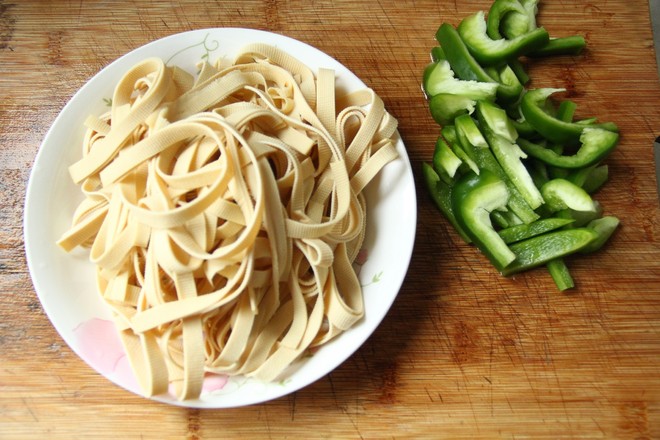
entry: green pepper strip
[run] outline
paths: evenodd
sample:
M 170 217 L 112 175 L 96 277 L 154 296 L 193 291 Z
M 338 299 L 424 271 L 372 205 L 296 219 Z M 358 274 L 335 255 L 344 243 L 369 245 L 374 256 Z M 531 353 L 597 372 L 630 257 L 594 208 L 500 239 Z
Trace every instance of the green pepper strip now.
M 502 211 L 496 211 L 491 212 L 491 217 L 494 223 L 498 225 L 501 228 L 509 228 L 514 226 L 523 224 L 522 220 L 510 210 Z
M 572 122 L 577 109 L 577 105 L 574 101 L 568 100 L 563 100 L 559 105 L 557 111 L 556 118 L 564 122 Z
M 432 62 L 436 62 L 440 60 L 446 60 L 446 56 L 441 46 L 434 46 L 431 50 L 430 54 L 431 60 Z
M 454 26 L 448 23 L 443 23 L 438 29 L 435 36 L 440 45 L 443 49 L 447 60 L 458 77 L 465 80 L 470 80 L 486 82 L 494 82 L 492 78 L 487 74 L 483 68 L 472 56 Z
M 544 110 L 547 100 L 553 93 L 565 91 L 565 89 L 543 88 L 526 91 L 521 100 L 520 109 L 521 113 L 525 120 L 539 133 L 544 137 L 553 142 L 572 145 L 576 145 L 579 141 L 583 131 L 586 127 L 599 128 L 614 132 L 618 132 L 617 126 L 612 123 L 586 125 L 573 122 L 564 122 L 551 115 Z
M 465 136 L 462 136 L 454 126 L 445 126 L 441 132 L 450 145 L 453 143 L 460 143 L 459 147 L 471 158 L 480 170 L 485 169 L 495 174 L 506 183 L 510 196 L 508 204 L 508 208 L 521 220 L 525 223 L 529 223 L 538 219 L 539 215 L 529 206 L 515 185 L 509 179 L 490 148 L 486 148 L 476 147 L 468 142 Z
M 527 157 L 515 142 L 517 134 L 504 110 L 491 103 L 480 100 L 477 104 L 477 114 L 481 123 L 481 129 L 491 149 L 508 178 L 516 187 L 524 199 L 531 208 L 535 209 L 542 205 L 544 200 L 527 169 L 520 159 Z
M 505 243 L 509 244 L 524 240 L 536 236 L 558 229 L 573 223 L 573 219 L 554 217 L 540 219 L 528 224 L 515 225 L 498 231 L 499 235 L 503 239 Z
M 519 219 L 525 223 L 529 223 L 538 219 L 539 215 L 529 206 L 517 188 L 509 178 L 490 148 L 484 148 L 471 144 L 463 132 L 458 130 L 453 126 L 447 126 L 442 129 L 442 134 L 449 143 L 458 143 L 460 148 L 472 159 L 479 169 L 485 169 L 497 175 L 501 179 L 505 181 L 510 194 L 508 207 Z
M 579 55 L 587 45 L 584 37 L 575 35 L 567 37 L 551 38 L 547 44 L 541 48 L 528 54 L 528 56 L 533 57 L 560 56 L 558 55 Z
M 456 78 L 448 61 L 441 59 L 428 65 L 424 70 L 422 86 L 425 93 L 429 98 L 429 109 L 432 116 L 437 123 L 441 125 L 451 124 L 455 117 L 472 112 L 478 99 L 494 99 L 498 86 L 494 83 L 487 83 L 470 80 L 463 80 Z
M 563 257 L 559 257 L 549 261 L 546 265 L 548 271 L 555 284 L 560 291 L 564 291 L 574 287 L 575 285 L 569 269 L 565 262 Z M 577 108 L 577 104 L 569 100 L 563 100 L 557 108 L 555 117 L 559 120 L 565 122 L 572 122 Z M 568 172 L 566 169 L 549 166 L 547 171 L 553 178 L 560 177 L 565 177 Z M 550 148 L 555 154 L 560 154 L 564 151 L 564 146 L 560 144 L 553 144 Z M 566 220 L 573 220 L 574 216 L 570 215 L 563 218 Z M 566 210 L 572 214 L 576 211 Z M 540 187 L 547 182 L 548 178 L 546 180 Z M 564 226 L 565 229 L 570 226 Z M 572 227 L 576 227 L 575 223 Z M 537 163 L 543 163 L 538 161 Z
M 530 208 L 535 209 L 543 204 L 543 198 L 526 168 L 521 159 L 526 157 L 523 151 L 515 144 L 491 132 L 490 128 L 484 128 L 484 133 L 493 152 L 497 160 L 509 179 L 516 188 Z
M 602 129 L 585 127 L 580 136 L 581 146 L 574 155 L 561 155 L 550 149 L 523 139 L 518 139 L 518 144 L 527 154 L 555 167 L 576 169 L 590 166 L 598 162 L 610 154 L 612 150 L 616 147 L 619 137 L 617 133 Z
M 492 40 L 487 34 L 487 25 L 483 11 L 478 12 L 469 16 L 462 20 L 458 27 L 458 32 L 468 48 L 476 60 L 484 65 L 497 65 L 518 57 L 540 49 L 548 43 L 549 39 L 548 33 L 543 27 L 539 27 L 525 34 L 509 40 L 503 39 Z
M 527 161 L 529 165 L 528 169 L 533 180 L 538 189 L 550 179 L 546 164 L 541 161 L 535 159 L 531 159 Z
M 506 76 L 504 81 L 501 82 L 491 76 L 479 63 L 471 54 L 458 32 L 453 26 L 447 23 L 443 23 L 438 29 L 436 33 L 436 39 L 440 44 L 443 49 L 445 57 L 450 64 L 452 69 L 460 79 L 492 83 L 498 84 L 497 93 L 498 98 L 505 102 L 513 102 L 519 99 L 524 87 L 515 75 L 515 79 L 510 76 Z
M 613 216 L 605 216 L 591 221 L 587 226 L 588 228 L 592 229 L 598 233 L 598 237 L 587 246 L 580 251 L 582 253 L 588 253 L 598 251 L 608 241 L 619 225 L 619 219 Z
M 554 117 L 560 121 L 569 123 L 573 122 L 574 115 L 577 109 L 577 105 L 574 101 L 568 100 L 563 100 L 559 105 L 554 113 Z M 565 145 L 556 143 L 548 147 L 553 151 L 558 154 L 562 154 Z M 551 104 L 549 101 L 546 101 L 546 106 Z
M 590 211 L 582 211 L 569 208 L 562 209 L 553 213 L 554 216 L 573 220 L 575 222 L 570 226 L 575 227 L 581 227 L 586 226 L 591 221 L 602 217 L 603 213 L 603 208 L 599 201 L 594 200 L 593 205 L 594 209 Z
M 504 38 L 500 31 L 501 22 L 505 15 L 511 13 L 518 13 L 524 15 L 526 14 L 525 10 L 518 0 L 495 0 L 491 6 L 487 15 L 487 34 L 491 39 L 496 40 Z
M 568 208 L 576 211 L 585 212 L 596 212 L 598 207 L 588 193 L 578 186 L 569 181 L 564 179 L 557 178 L 549 181 L 542 186 L 540 190 L 546 204 L 545 206 L 553 212 L 556 212 Z
M 439 136 L 437 140 L 433 155 L 433 169 L 448 183 L 455 176 L 458 169 L 463 162 L 452 150 L 447 144 L 442 137 Z M 444 179 L 443 176 L 447 176 Z
M 441 93 L 431 97 L 429 101 L 429 108 L 431 115 L 435 122 L 442 126 L 451 125 L 456 117 L 472 112 L 476 104 L 476 100 L 466 96 L 449 94 L 445 93 Z
M 568 267 L 562 257 L 558 257 L 547 262 L 546 266 L 551 276 L 557 287 L 560 291 L 564 291 L 575 287 L 574 281 L 571 275 Z
M 519 0 L 519 1 L 523 7 L 524 13 L 511 12 L 503 16 L 500 25 L 500 29 L 504 37 L 508 39 L 512 39 L 525 34 L 529 32 L 537 27 L 536 16 L 538 9 L 539 0 Z
M 454 123 L 459 140 L 462 144 L 466 142 L 475 147 L 482 148 L 488 148 L 489 146 L 486 140 L 471 116 L 467 115 L 461 115 L 454 120 Z M 461 141 L 460 137 L 461 135 L 465 136 L 465 141 Z
M 487 32 L 490 38 L 495 40 L 501 38 L 511 39 L 525 34 L 536 28 L 536 16 L 538 0 L 496 0 L 492 5 L 487 16 Z M 551 38 L 545 46 L 528 54 L 533 57 L 541 57 L 563 55 L 579 55 L 586 46 L 586 40 L 581 36 L 576 35 L 567 37 Z
M 510 119 L 504 109 L 495 104 L 489 102 L 481 101 L 477 103 L 476 113 L 483 129 L 487 127 L 495 134 L 511 142 L 515 142 L 518 138 L 518 134 Z
M 432 96 L 442 93 L 447 94 L 460 95 L 474 99 L 494 99 L 497 89 L 497 84 L 483 82 L 472 80 L 465 80 L 455 77 L 455 73 L 447 60 L 440 60 L 430 64 L 425 69 L 423 75 L 423 85 L 424 91 L 428 96 Z
M 459 141 L 458 134 L 455 126 L 448 125 L 441 128 L 441 133 L 454 153 L 464 164 L 476 174 L 480 173 L 480 167 L 474 160 L 475 155 L 470 151 L 466 151 L 466 150 Z
M 605 165 L 594 165 L 584 168 L 578 170 L 568 176 L 568 180 L 583 188 L 587 193 L 591 194 L 598 190 L 609 178 L 609 174 L 608 165 L 604 164 Z
M 485 254 L 499 271 L 509 265 L 516 257 L 494 229 L 489 215 L 493 210 L 505 208 L 509 195 L 505 182 L 493 173 L 482 169 L 479 175 L 469 172 L 462 176 L 453 187 L 451 196 L 453 210 L 457 220 L 470 237 L 475 245 Z
M 511 121 L 514 127 L 519 134 L 521 136 L 525 138 L 530 138 L 534 137 L 538 134 L 535 128 L 525 120 L 521 120 L 511 119 Z
M 573 120 L 577 105 L 574 101 L 566 100 L 561 102 L 557 109 L 550 110 L 555 114 L 555 118 L 561 121 L 571 123 Z M 567 168 L 560 168 L 547 163 L 548 175 L 552 178 L 568 178 L 569 172 Z M 558 155 L 562 154 L 564 150 L 564 144 L 555 143 L 547 146 L 547 149 Z M 550 104 L 549 99 L 546 104 Z
M 452 190 L 451 186 L 441 180 L 438 175 L 434 170 L 432 166 L 426 163 L 422 163 L 422 172 L 425 184 L 430 195 L 436 206 L 448 220 L 463 240 L 467 243 L 471 243 L 470 237 L 465 233 L 463 229 L 458 223 L 454 214 L 451 201 L 451 194 Z
M 525 67 L 522 62 L 518 59 L 513 59 L 509 61 L 509 65 L 521 84 L 525 85 L 531 80 L 525 69 Z
M 515 260 L 501 271 L 503 275 L 507 276 L 534 268 L 545 264 L 552 260 L 572 254 L 581 250 L 598 237 L 598 233 L 594 229 L 588 228 L 572 228 L 574 229 L 561 230 L 547 233 L 512 244 L 508 247 L 516 256 Z

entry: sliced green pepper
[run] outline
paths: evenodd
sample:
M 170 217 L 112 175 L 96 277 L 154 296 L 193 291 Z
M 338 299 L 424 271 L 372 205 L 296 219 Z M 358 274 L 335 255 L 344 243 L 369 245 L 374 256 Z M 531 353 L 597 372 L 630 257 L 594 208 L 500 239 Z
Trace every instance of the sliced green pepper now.
M 530 78 L 525 69 L 525 67 L 522 62 L 518 59 L 513 59 L 509 61 L 509 65 L 511 69 L 514 73 L 518 79 L 518 80 L 523 86 L 529 82 Z
M 426 94 L 431 97 L 438 94 L 449 94 L 465 96 L 475 100 L 484 99 L 494 99 L 497 89 L 497 83 L 489 83 L 470 80 L 463 80 L 456 78 L 453 70 L 447 60 L 440 60 L 430 64 L 425 69 L 423 76 L 423 87 Z
M 465 136 L 465 142 L 469 142 L 473 146 L 479 148 L 488 148 L 489 146 L 486 140 L 471 116 L 467 115 L 463 115 L 456 118 L 454 122 L 457 134 L 460 142 L 460 136 Z M 461 144 L 463 144 L 462 140 Z
M 563 100 L 559 105 L 555 117 L 560 120 L 566 122 L 572 122 L 577 109 L 577 105 L 574 101 L 568 100 Z
M 432 62 L 436 62 L 440 60 L 446 60 L 446 56 L 442 47 L 440 46 L 434 46 L 431 50 L 430 54 Z
M 478 12 L 469 16 L 462 20 L 458 27 L 458 32 L 468 48 L 476 60 L 484 65 L 497 65 L 507 61 L 529 53 L 539 49 L 547 44 L 549 40 L 549 36 L 546 30 L 542 27 L 535 28 L 529 32 L 509 40 L 503 39 L 492 40 L 487 34 L 487 25 L 483 11 Z
M 510 245 L 509 247 L 516 257 L 514 261 L 506 267 L 501 270 L 502 275 L 507 276 L 543 265 L 557 258 L 563 257 L 572 254 L 581 250 L 598 237 L 598 233 L 594 230 L 590 228 L 574 228 L 551 232 L 521 241 Z
M 525 223 L 529 223 L 538 219 L 539 215 L 530 207 L 514 184 L 510 180 L 490 148 L 484 148 L 476 147 L 468 142 L 465 136 L 461 136 L 454 126 L 447 126 L 442 129 L 443 135 L 450 145 L 458 142 L 463 151 L 472 159 L 479 169 L 485 169 L 495 174 L 501 179 L 505 181 L 510 194 L 508 207 L 519 219 Z
M 587 118 L 580 120 L 575 121 L 576 124 L 585 125 L 585 126 L 597 124 L 597 118 L 595 117 L 590 117 L 592 118 Z M 608 124 L 604 124 L 607 125 L 608 125 Z M 611 127 L 611 124 L 609 124 L 610 125 Z M 615 131 L 617 130 L 612 130 Z
M 487 15 L 487 34 L 491 39 L 496 40 L 504 38 L 500 31 L 501 22 L 505 15 L 511 13 L 517 13 L 523 15 L 527 15 L 522 5 L 518 0 L 495 0 L 491 6 Z M 528 29 L 527 23 L 525 23 L 525 32 L 519 34 L 527 33 Z
M 451 195 L 452 189 L 450 185 L 440 180 L 439 176 L 434 170 L 432 166 L 426 163 L 422 163 L 422 172 L 425 184 L 430 195 L 436 206 L 445 216 L 464 241 L 471 244 L 471 240 L 456 220 L 451 201 Z
M 533 180 L 538 189 L 544 184 L 550 179 L 546 164 L 540 161 L 531 158 L 528 162 L 528 169 Z
M 592 166 L 580 169 L 568 176 L 568 180 L 583 188 L 587 193 L 591 194 L 598 190 L 609 178 L 609 174 L 608 165 L 604 164 L 605 165 Z
M 495 210 L 491 214 L 494 223 L 498 225 L 501 228 L 509 228 L 518 225 L 524 224 L 520 218 L 511 210 L 501 211 Z
M 516 187 L 524 199 L 531 208 L 535 209 L 542 205 L 544 200 L 525 165 L 521 162 L 521 158 L 527 158 L 526 154 L 514 142 L 518 135 L 511 125 L 508 117 L 505 112 L 494 104 L 479 100 L 476 111 L 485 137 L 500 165 L 509 179 Z
M 523 96 L 521 101 L 520 108 L 521 113 L 525 120 L 539 133 L 544 137 L 551 141 L 564 144 L 574 145 L 578 143 L 583 131 L 587 126 L 576 122 L 565 122 L 548 113 L 544 108 L 549 97 L 555 93 L 565 91 L 565 89 L 545 88 L 528 90 Z M 603 124 L 592 124 L 587 127 L 598 128 L 614 132 L 618 132 L 617 126 L 612 123 L 605 123 Z
M 569 169 L 565 168 L 555 167 L 556 166 L 547 165 L 548 173 L 548 175 L 550 179 L 559 178 L 568 179 L 570 173 Z M 520 146 L 521 145 L 525 142 L 520 142 Z
M 601 218 L 603 214 L 603 210 L 602 206 L 598 201 L 594 200 L 594 209 L 589 211 L 582 211 L 569 208 L 562 209 L 554 213 L 554 216 L 573 220 L 572 227 L 580 227 L 587 226 L 588 223 L 596 219 Z
M 487 82 L 494 82 L 479 63 L 472 56 L 462 40 L 456 29 L 450 23 L 443 23 L 436 32 L 435 36 L 443 50 L 447 60 L 458 77 L 465 80 L 469 80 Z
M 474 156 L 471 151 L 466 151 L 459 141 L 458 135 L 455 126 L 451 125 L 446 125 L 441 130 L 442 135 L 447 142 L 451 149 L 460 160 L 470 169 L 476 174 L 480 174 L 480 167 L 474 160 Z
M 537 27 L 536 17 L 538 10 L 538 4 L 540 0 L 519 0 L 525 13 L 511 12 L 502 17 L 500 25 L 500 29 L 504 37 L 504 38 L 511 39 L 524 35 Z
M 462 114 L 472 113 L 477 99 L 494 99 L 497 89 L 497 84 L 463 80 L 455 78 L 453 70 L 447 61 L 442 59 L 428 65 L 425 69 L 423 79 L 423 89 L 429 99 L 429 109 L 432 116 L 437 123 L 441 125 L 451 124 L 455 117 Z
M 563 291 L 574 287 L 574 282 L 569 270 L 562 256 L 549 261 L 546 265 L 548 271 L 559 290 Z M 555 117 L 559 120 L 566 122 L 572 122 L 578 105 L 574 102 L 569 100 L 563 100 L 556 110 Z M 547 166 L 540 161 L 536 161 L 537 164 L 546 166 L 547 175 L 551 176 L 551 178 L 564 177 L 568 174 L 567 170 L 551 166 Z M 556 154 L 560 154 L 564 151 L 564 146 L 559 144 L 554 144 L 548 148 Z M 564 216 L 565 220 L 572 220 L 574 224 L 573 227 L 579 226 L 575 223 L 574 215 Z M 549 179 L 546 179 L 541 185 L 537 185 L 540 189 Z M 569 210 L 572 215 L 574 211 Z M 570 226 L 564 226 L 565 229 Z M 560 219 L 562 213 L 560 212 Z
M 502 168 L 509 178 L 519 191 L 523 198 L 532 209 L 536 209 L 543 204 L 543 198 L 540 192 L 536 186 L 529 172 L 521 160 L 527 157 L 518 145 L 496 135 L 492 134 L 487 127 L 484 131 L 490 146 Z
M 495 104 L 483 101 L 477 103 L 476 109 L 478 118 L 483 128 L 487 127 L 495 134 L 511 142 L 515 142 L 518 138 L 518 134 L 510 119 L 506 113 L 505 110 Z
M 538 134 L 534 127 L 530 124 L 523 118 L 518 119 L 511 119 L 511 122 L 519 135 L 527 139 L 535 138 Z
M 490 219 L 490 213 L 496 209 L 502 209 L 506 206 L 509 196 L 505 182 L 493 173 L 482 169 L 479 175 L 469 172 L 462 176 L 456 183 L 452 189 L 452 206 L 458 222 L 475 244 L 489 259 L 498 269 L 502 269 L 510 264 L 515 259 L 515 255 L 508 247 L 495 230 Z
M 521 138 L 518 143 L 523 150 L 531 156 L 541 160 L 549 165 L 562 168 L 570 168 L 574 169 L 587 167 L 598 162 L 610 154 L 617 144 L 619 136 L 616 132 L 606 130 L 598 128 L 584 127 L 580 136 L 581 146 L 574 155 L 566 155 L 558 154 L 554 151 L 550 149 Z
M 497 73 L 497 80 L 500 85 L 497 92 L 497 96 L 500 98 L 499 100 L 502 105 L 510 105 L 518 102 L 524 90 L 524 85 L 518 75 L 514 70 L 512 66 L 516 63 L 514 62 L 507 63 L 498 68 Z
M 541 48 L 528 54 L 528 56 L 535 57 L 540 57 L 564 55 L 578 55 L 583 51 L 586 46 L 586 42 L 583 36 L 575 36 L 551 38 L 547 44 Z
M 570 209 L 583 212 L 596 212 L 598 207 L 588 193 L 578 186 L 567 180 L 558 178 L 549 181 L 541 187 L 540 191 L 545 201 L 546 205 L 553 213 L 564 209 Z
M 564 291 L 575 287 L 574 281 L 571 275 L 568 267 L 565 262 L 563 258 L 559 257 L 551 260 L 546 263 L 546 266 L 551 276 L 557 287 L 560 291 Z
M 572 122 L 577 106 L 575 102 L 568 100 L 563 100 L 554 112 L 557 119 L 564 122 Z M 565 168 L 560 168 L 546 162 L 548 171 L 549 178 L 568 178 L 569 171 Z M 556 143 L 547 146 L 548 151 L 560 156 L 564 150 L 564 145 Z M 520 144 L 521 148 L 525 142 L 523 141 Z
M 442 177 L 443 174 L 450 178 L 454 177 L 458 169 L 463 162 L 461 160 L 452 150 L 447 144 L 442 137 L 438 137 L 433 155 L 433 169 Z
M 476 105 L 476 100 L 470 98 L 465 96 L 442 93 L 430 97 L 429 104 L 429 108 L 432 118 L 441 126 L 443 126 L 452 124 L 454 119 L 460 115 L 472 113 Z
M 442 47 L 447 60 L 450 64 L 457 77 L 463 80 L 467 80 L 498 84 L 497 97 L 507 102 L 511 102 L 517 100 L 520 96 L 523 90 L 523 86 L 516 76 L 515 79 L 510 76 L 506 75 L 501 79 L 495 78 L 484 69 L 472 55 L 455 28 L 451 25 L 447 23 L 443 23 L 438 29 L 436 33 L 436 39 Z
M 508 244 L 514 243 L 558 229 L 573 223 L 573 219 L 554 217 L 540 219 L 528 224 L 515 225 L 498 231 L 501 238 Z
M 448 23 L 441 25 L 436 34 L 439 45 L 431 50 L 432 63 L 424 73 L 423 88 L 427 96 L 433 117 L 443 127 L 433 157 L 433 165 L 423 164 L 424 179 L 436 204 L 466 241 L 472 241 L 505 276 L 545 264 L 560 291 L 574 287 L 574 283 L 563 257 L 575 252 L 593 252 L 606 242 L 618 225 L 618 219 L 603 218 L 601 205 L 590 196 L 607 178 L 607 166 L 598 165 L 612 150 L 618 141 L 618 128 L 612 123 L 601 124 L 594 118 L 575 120 L 576 104 L 565 100 L 557 107 L 549 96 L 564 89 L 523 90 L 529 78 L 520 59 L 521 54 L 528 57 L 581 53 L 587 43 L 582 36 L 551 38 L 536 22 L 538 0 L 494 0 L 487 17 L 482 11 L 467 18 L 456 28 Z M 485 98 L 474 84 L 490 84 L 489 95 Z
M 511 39 L 526 34 L 537 27 L 536 18 L 538 0 L 496 0 L 491 7 L 487 19 L 488 35 L 493 39 L 504 38 Z M 546 45 L 528 54 L 529 56 L 540 57 L 562 55 L 579 55 L 586 46 L 585 38 L 577 36 L 550 38 Z
M 586 247 L 581 250 L 582 253 L 588 253 L 597 251 L 607 242 L 618 227 L 620 223 L 617 217 L 611 216 L 606 216 L 596 219 L 595 219 L 588 223 L 587 227 L 597 232 L 598 237 L 594 240 Z

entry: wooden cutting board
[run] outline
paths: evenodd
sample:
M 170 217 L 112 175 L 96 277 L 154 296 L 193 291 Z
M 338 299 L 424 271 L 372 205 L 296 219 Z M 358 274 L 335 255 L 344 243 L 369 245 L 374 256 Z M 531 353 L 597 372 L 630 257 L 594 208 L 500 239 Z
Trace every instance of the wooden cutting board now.
M 560 294 L 543 268 L 508 279 L 500 277 L 474 248 L 465 245 L 431 203 L 419 178 L 422 161 L 430 161 L 439 128 L 430 117 L 419 85 L 437 27 L 445 21 L 455 24 L 467 14 L 489 7 L 491 1 L 409 1 L 387 2 L 322 1 L 169 2 L 34 1 L 0 2 L 0 315 L 0 438 L 267 438 L 591 438 L 660 439 L 660 216 L 651 143 L 660 133 L 660 89 L 646 0 L 573 1 L 543 0 L 538 20 L 553 36 L 584 35 L 589 45 L 584 55 L 530 61 L 531 87 L 563 87 L 578 105 L 578 115 L 617 123 L 622 135 L 618 149 L 609 157 L 610 182 L 595 196 L 608 214 L 620 217 L 622 225 L 605 249 L 594 255 L 567 260 L 578 287 Z M 91 370 L 61 340 L 43 312 L 28 276 L 22 242 L 22 205 L 31 164 L 46 131 L 69 97 L 100 69 L 119 56 L 154 39 L 187 30 L 222 26 L 239 26 L 275 31 L 314 45 L 346 65 L 383 98 L 389 111 L 396 116 L 417 179 L 418 225 L 415 249 L 407 277 L 393 308 L 369 341 L 336 371 L 295 394 L 264 404 L 228 410 L 204 411 L 164 406 L 125 392 Z

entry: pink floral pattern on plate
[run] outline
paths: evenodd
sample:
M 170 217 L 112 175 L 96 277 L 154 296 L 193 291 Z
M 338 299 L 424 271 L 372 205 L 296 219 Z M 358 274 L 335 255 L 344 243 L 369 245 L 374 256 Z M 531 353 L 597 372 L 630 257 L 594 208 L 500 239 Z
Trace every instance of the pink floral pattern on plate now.
M 128 389 L 134 391 L 138 391 L 139 387 L 116 329 L 115 324 L 111 321 L 98 318 L 91 318 L 74 328 L 78 351 L 83 358 L 98 371 L 102 374 L 113 379 Z M 225 375 L 207 374 L 202 389 L 203 393 L 213 393 L 223 390 L 229 382 L 229 377 Z
M 107 320 L 96 318 L 92 318 L 78 325 L 74 330 L 80 354 L 103 375 L 112 375 L 122 383 L 128 386 L 133 385 L 137 385 L 121 342 L 114 323 Z

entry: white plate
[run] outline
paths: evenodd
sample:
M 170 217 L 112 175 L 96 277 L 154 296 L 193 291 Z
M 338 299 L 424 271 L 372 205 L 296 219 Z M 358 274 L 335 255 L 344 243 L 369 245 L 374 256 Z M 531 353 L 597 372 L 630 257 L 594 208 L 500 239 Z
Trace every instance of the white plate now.
M 134 50 L 103 69 L 78 91 L 63 109 L 48 132 L 36 157 L 27 190 L 24 223 L 25 244 L 28 264 L 35 288 L 44 309 L 56 329 L 72 350 L 97 371 L 121 387 L 140 394 L 108 312 L 97 293 L 94 278 L 94 268 L 83 250 L 67 254 L 54 243 L 69 226 L 72 213 L 83 196 L 68 175 L 67 167 L 79 158 L 84 119 L 90 114 L 102 114 L 106 109 L 105 100 L 111 97 L 115 85 L 127 69 L 145 58 L 154 56 L 194 72 L 196 63 L 207 56 L 212 62 L 222 56 L 230 57 L 246 43 L 265 42 L 283 49 L 303 61 L 314 70 L 320 67 L 333 68 L 337 75 L 337 86 L 347 91 L 365 88 L 365 84 L 345 67 L 326 54 L 300 41 L 268 32 L 235 28 L 221 28 L 192 31 L 167 37 Z M 154 400 L 177 405 L 204 408 L 236 407 L 267 401 L 295 391 L 325 376 L 355 352 L 373 332 L 387 313 L 397 295 L 407 271 L 413 247 L 416 224 L 416 195 L 411 167 L 403 143 L 399 140 L 396 146 L 401 158 L 386 166 L 365 191 L 368 204 L 368 231 L 365 244 L 367 258 L 358 269 L 365 300 L 365 317 L 351 329 L 304 360 L 291 376 L 281 383 L 265 384 L 241 377 L 227 378 L 217 377 L 205 380 L 204 391 L 199 399 L 179 402 L 172 396 L 156 396 Z

